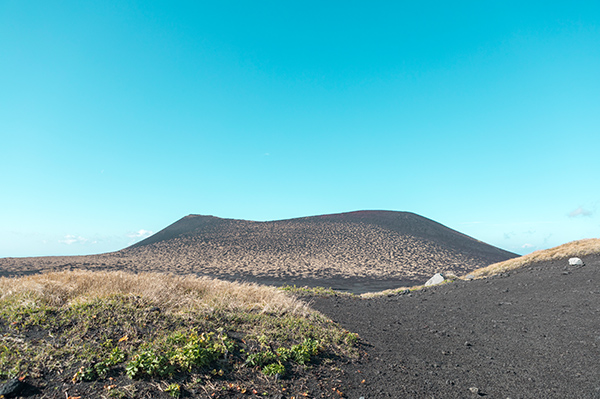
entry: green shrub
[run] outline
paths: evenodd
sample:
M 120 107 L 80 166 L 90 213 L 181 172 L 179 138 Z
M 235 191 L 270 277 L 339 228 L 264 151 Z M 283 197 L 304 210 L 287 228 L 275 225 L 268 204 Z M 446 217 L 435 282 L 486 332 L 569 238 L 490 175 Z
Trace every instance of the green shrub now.
M 174 372 L 174 368 L 169 362 L 167 358 L 164 354 L 157 353 L 152 350 L 146 350 L 137 354 L 136 354 L 126 367 L 126 373 L 128 377 L 132 379 L 141 377 L 145 375 L 153 377 L 156 376 L 164 377 L 170 375 Z
M 162 349 L 147 349 L 134 355 L 126 367 L 127 375 L 131 378 L 136 378 L 146 375 L 154 377 L 171 375 L 177 370 L 190 371 L 194 368 L 205 367 L 234 349 L 234 342 L 223 334 L 217 336 L 213 333 L 203 333 L 199 334 L 195 331 L 184 333 L 179 331 L 170 335 L 163 340 L 153 343 L 154 348 L 158 346 Z M 114 351 L 110 354 L 116 359 L 123 358 L 124 354 Z
M 169 341 L 177 345 L 171 351 L 170 355 L 171 363 L 180 367 L 184 370 L 190 371 L 194 367 L 204 367 L 233 350 L 235 344 L 225 335 L 220 335 L 216 337 L 214 333 L 200 333 L 193 332 L 188 335 L 177 333 L 170 337 Z
M 79 379 L 83 381 L 91 381 L 95 380 L 97 375 L 96 376 L 95 368 L 93 367 L 84 367 L 86 368 L 81 368 L 77 374 L 79 375 Z
M 104 362 L 99 362 L 94 365 L 94 371 L 97 377 L 100 378 L 105 378 L 110 368 L 108 364 Z
M 270 376 L 278 375 L 281 376 L 285 374 L 285 366 L 280 363 L 271 363 L 273 364 L 266 365 L 262 370 L 263 374 Z
M 304 365 L 310 361 L 312 357 L 318 355 L 321 349 L 319 342 L 315 340 L 310 338 L 306 338 L 302 343 L 295 345 L 291 347 L 291 355 L 293 360 L 298 363 Z
M 277 357 L 278 356 L 280 360 L 280 361 L 284 361 L 284 362 L 292 359 L 293 355 L 291 350 L 284 347 L 281 347 L 276 350 Z
M 358 341 L 359 339 L 359 335 L 355 333 L 348 332 L 345 337 L 345 343 L 350 346 L 354 346 Z
M 253 367 L 258 366 L 264 366 L 274 362 L 277 360 L 277 356 L 271 351 L 263 351 L 256 353 L 252 354 L 247 357 L 246 364 Z
M 181 388 L 179 384 L 173 383 L 174 384 L 170 384 L 166 389 L 165 387 L 165 392 L 169 394 L 171 396 L 175 398 L 179 397 L 181 393 Z
M 116 347 L 117 348 L 113 348 L 113 349 L 109 355 L 108 359 L 107 359 L 103 362 L 109 367 L 114 366 L 125 361 L 127 356 L 125 352 L 124 352 L 120 349 Z

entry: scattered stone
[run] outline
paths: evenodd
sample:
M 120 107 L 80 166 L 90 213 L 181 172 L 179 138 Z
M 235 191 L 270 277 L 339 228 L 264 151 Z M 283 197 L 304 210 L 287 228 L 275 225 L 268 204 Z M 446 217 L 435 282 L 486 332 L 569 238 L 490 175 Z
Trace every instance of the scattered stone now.
M 464 280 L 468 280 L 471 281 L 475 279 L 475 276 L 472 274 L 470 274 L 464 277 L 466 279 Z
M 9 398 L 17 396 L 23 389 L 25 384 L 23 382 L 24 377 L 20 377 L 18 378 L 14 378 L 8 381 L 0 387 L 0 396 L 3 397 Z
M 570 266 L 584 266 L 584 265 L 583 261 L 579 258 L 575 257 L 571 258 L 570 257 L 569 262 L 568 260 Z
M 437 285 L 445 281 L 445 280 L 444 276 L 440 273 L 437 273 L 425 283 L 425 286 Z
M 470 387 L 469 390 L 474 394 L 479 394 L 480 390 L 479 392 L 479 388 L 475 387 Z

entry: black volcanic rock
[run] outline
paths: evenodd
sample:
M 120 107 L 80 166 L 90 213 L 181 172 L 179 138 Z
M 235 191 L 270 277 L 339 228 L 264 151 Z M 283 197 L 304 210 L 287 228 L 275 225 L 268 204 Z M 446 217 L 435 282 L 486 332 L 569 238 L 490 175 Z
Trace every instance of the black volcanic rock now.
M 23 377 L 19 378 L 15 378 L 11 379 L 5 383 L 0 387 L 0 397 L 4 397 L 9 398 L 16 397 L 24 389 L 25 385 L 23 382 Z

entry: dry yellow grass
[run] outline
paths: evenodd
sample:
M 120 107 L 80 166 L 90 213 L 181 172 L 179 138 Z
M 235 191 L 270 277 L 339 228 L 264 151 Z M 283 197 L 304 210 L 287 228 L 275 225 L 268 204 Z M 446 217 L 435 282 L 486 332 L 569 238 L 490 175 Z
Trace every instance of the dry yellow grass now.
M 390 295 L 397 295 L 408 290 L 409 291 L 416 291 L 422 289 L 425 285 L 418 285 L 420 286 L 402 287 L 376 292 L 370 292 L 364 293 L 360 295 L 361 298 L 368 299 L 380 297 Z
M 493 264 L 484 268 L 478 269 L 468 274 L 475 276 L 475 278 L 488 276 L 512 270 L 534 263 L 548 261 L 558 259 L 563 259 L 571 257 L 582 257 L 588 255 L 600 253 L 600 239 L 584 239 L 571 242 L 552 248 L 545 250 L 540 250 L 524 256 Z
M 307 305 L 277 289 L 252 283 L 235 283 L 203 277 L 189 276 L 179 276 L 157 273 L 146 273 L 136 274 L 117 271 L 108 271 L 97 272 L 76 270 L 76 271 L 53 272 L 16 278 L 0 278 L 0 299 L 15 296 L 37 303 L 40 301 L 50 305 L 61 306 L 99 297 L 101 298 L 113 295 L 137 295 L 160 305 L 161 309 L 168 312 L 180 312 L 192 309 L 203 309 L 209 312 L 214 310 L 237 311 L 254 311 L 266 313 L 306 315 L 314 312 Z

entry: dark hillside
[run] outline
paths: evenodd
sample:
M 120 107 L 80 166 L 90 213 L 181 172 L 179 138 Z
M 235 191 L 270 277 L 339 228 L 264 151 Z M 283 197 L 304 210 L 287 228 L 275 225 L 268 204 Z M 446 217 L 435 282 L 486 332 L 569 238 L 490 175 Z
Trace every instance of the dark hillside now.
M 145 240 L 120 252 L 122 256 L 136 258 L 141 264 L 154 270 L 161 264 L 163 268 L 179 272 L 199 273 L 229 279 L 241 279 L 274 284 L 323 285 L 358 292 L 422 283 L 433 274 L 440 271 L 463 273 L 496 262 L 512 258 L 516 255 L 481 242 L 424 217 L 412 213 L 387 211 L 359 211 L 346 213 L 263 222 L 216 218 L 212 216 L 192 215 L 185 217 Z
M 196 215 L 188 215 L 153 235 L 131 246 L 130 248 L 134 248 L 152 244 L 157 242 L 170 240 L 184 235 L 201 234 L 206 231 L 209 231 L 217 227 L 223 223 L 226 220 L 212 216 Z
M 518 255 L 484 243 L 432 220 L 416 214 L 408 212 L 386 211 L 357 211 L 346 213 L 325 215 L 304 218 L 300 220 L 317 220 L 327 222 L 343 221 L 355 223 L 363 223 L 375 225 L 388 230 L 436 242 L 442 245 L 452 247 L 462 252 L 471 253 L 475 256 L 480 256 L 484 254 L 491 259 L 509 259 Z

